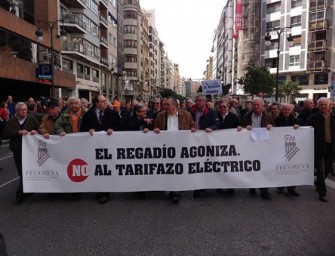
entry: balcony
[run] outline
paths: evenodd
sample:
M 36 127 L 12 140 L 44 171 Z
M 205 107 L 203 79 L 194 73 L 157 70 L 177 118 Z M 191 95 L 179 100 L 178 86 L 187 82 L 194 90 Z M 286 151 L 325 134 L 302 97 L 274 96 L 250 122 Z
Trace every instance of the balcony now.
M 100 36 L 100 45 L 106 48 L 108 48 L 108 41 L 106 37 L 102 36 Z
M 318 41 L 313 41 L 308 44 L 308 51 L 323 51 L 327 50 L 327 44 L 326 40 L 316 40 Z
M 87 2 L 87 0 L 61 0 L 60 2 L 62 3 L 69 8 L 78 8 L 83 9 L 87 8 L 85 6 L 85 2 Z
M 322 20 L 311 21 L 309 24 L 309 31 L 317 31 L 324 30 L 328 29 L 328 21 L 326 19 L 322 19 Z
M 100 15 L 100 25 L 103 25 L 103 27 L 108 28 L 108 23 L 107 18 L 102 15 Z
M 66 30 L 70 33 L 78 33 L 82 34 L 86 33 L 85 28 L 85 26 L 83 22 L 82 15 L 72 14 L 63 14 L 62 16 L 62 20 L 65 22 L 61 25 L 66 28 Z
M 104 65 L 108 65 L 108 59 L 104 57 L 101 57 L 100 59 L 101 63 L 106 64 Z
M 327 65 L 326 61 L 322 60 L 310 60 L 309 62 L 308 60 L 307 71 L 310 72 L 322 72 L 327 70 Z
M 103 9 L 108 9 L 108 0 L 100 0 L 99 4 L 100 2 L 100 10 Z
M 86 50 L 82 43 L 77 43 L 71 42 L 69 43 L 63 43 L 62 46 L 62 54 L 73 55 L 73 57 L 82 57 L 92 62 L 100 65 L 100 54 L 98 53 L 91 52 Z

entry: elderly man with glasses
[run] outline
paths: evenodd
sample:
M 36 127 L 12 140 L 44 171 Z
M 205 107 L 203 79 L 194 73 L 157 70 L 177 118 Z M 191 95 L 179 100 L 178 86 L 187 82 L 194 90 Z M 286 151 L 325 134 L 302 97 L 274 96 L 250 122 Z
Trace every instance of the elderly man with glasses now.
M 31 116 L 27 114 L 27 106 L 24 102 L 19 102 L 15 105 L 15 109 L 16 113 L 15 116 L 11 117 L 6 124 L 5 129 L 3 133 L 3 139 L 10 139 L 9 146 L 10 150 L 13 152 L 14 160 L 20 179 L 18 188 L 16 194 L 16 202 L 21 203 L 27 195 L 23 193 L 22 168 L 22 137 L 28 135 L 30 132 L 32 135 L 36 134 L 39 127 L 39 124 L 35 117 Z
M 153 105 L 152 109 L 151 109 L 147 112 L 147 116 L 153 119 L 154 121 L 158 113 L 162 111 L 161 104 L 161 100 L 159 98 L 155 98 L 153 101 Z

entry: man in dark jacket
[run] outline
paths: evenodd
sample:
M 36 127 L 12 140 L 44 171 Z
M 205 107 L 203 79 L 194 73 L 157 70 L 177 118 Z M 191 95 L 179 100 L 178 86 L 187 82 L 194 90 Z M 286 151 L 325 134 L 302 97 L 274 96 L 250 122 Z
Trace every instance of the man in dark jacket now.
M 89 132 L 93 136 L 94 132 L 99 131 L 106 131 L 106 135 L 112 135 L 113 130 L 120 130 L 121 125 L 120 121 L 120 117 L 118 113 L 113 110 L 107 108 L 107 102 L 106 98 L 102 95 L 97 95 L 92 100 L 92 107 L 85 113 L 83 117 L 80 132 Z M 109 200 L 109 193 L 98 193 L 97 196 L 101 204 L 107 203 Z
M 244 117 L 242 121 L 242 126 L 250 130 L 253 128 L 265 127 L 269 130 L 273 127 L 274 123 L 274 122 L 271 116 L 264 111 L 264 103 L 262 99 L 260 98 L 255 98 L 252 102 L 252 110 L 247 113 Z M 271 196 L 269 192 L 268 193 L 269 188 L 260 188 L 262 198 L 265 199 L 271 200 Z M 250 194 L 251 194 L 255 195 L 256 193 L 255 187 L 250 189 Z
M 288 103 L 284 103 L 280 108 L 280 113 L 278 117 L 274 120 L 275 122 L 275 126 L 278 127 L 292 127 L 295 129 L 299 128 L 300 124 L 300 121 L 296 118 L 294 117 L 293 113 L 294 109 L 294 105 Z M 288 188 L 287 186 L 288 195 L 298 196 L 300 195 L 296 190 L 296 186 L 289 186 Z M 277 191 L 280 194 L 284 193 L 284 187 L 279 187 Z
M 195 104 L 190 111 L 195 124 L 195 128 L 198 130 L 204 130 L 207 132 L 212 132 L 213 130 L 217 130 L 219 127 L 219 121 L 217 113 L 214 109 L 209 109 L 206 103 L 206 97 L 201 95 L 197 95 L 195 100 Z M 198 198 L 203 190 L 196 190 L 192 193 L 194 198 Z
M 193 119 L 195 123 L 197 131 L 198 130 L 205 130 L 206 132 L 210 132 L 213 130 L 217 130 L 219 126 L 219 122 L 217 114 L 215 110 L 211 109 L 208 108 L 206 104 L 206 99 L 204 96 L 198 95 L 195 100 L 195 105 L 192 107 L 191 112 Z
M 301 125 L 306 125 L 307 122 L 310 116 L 316 113 L 318 110 L 319 109 L 315 108 L 315 104 L 313 100 L 311 99 L 306 99 L 304 103 L 304 106 L 301 112 L 298 117 L 300 121 Z
M 35 117 L 27 114 L 27 105 L 22 102 L 18 102 L 15 107 L 16 114 L 8 120 L 3 135 L 3 139 L 10 139 L 9 146 L 10 149 L 13 153 L 15 163 L 20 179 L 19 185 L 16 194 L 16 199 L 17 203 L 21 203 L 26 195 L 23 192 L 22 167 L 22 136 L 28 135 L 29 133 L 36 134 L 39 127 L 39 124 Z
M 316 190 L 319 194 L 319 199 L 323 202 L 327 202 L 327 191 L 326 187 L 325 180 L 332 169 L 335 151 L 335 118 L 333 114 L 331 114 L 331 102 L 329 99 L 322 97 L 317 101 L 319 112 L 313 115 L 308 119 L 307 124 L 314 128 L 314 144 L 315 164 L 317 180 L 316 181 Z
M 230 102 L 229 104 L 229 99 L 225 98 L 218 101 L 217 102 L 218 113 L 219 123 L 219 129 L 229 129 L 238 128 L 240 125 L 240 120 L 238 116 L 230 111 L 229 108 Z M 230 194 L 234 194 L 234 189 L 228 189 L 228 193 Z M 217 189 L 218 194 L 219 193 L 223 193 L 223 189 Z

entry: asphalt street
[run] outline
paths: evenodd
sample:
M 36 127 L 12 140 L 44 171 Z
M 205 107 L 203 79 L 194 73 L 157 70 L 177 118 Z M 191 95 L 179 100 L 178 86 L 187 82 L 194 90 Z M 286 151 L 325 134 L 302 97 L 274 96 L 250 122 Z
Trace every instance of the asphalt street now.
M 5 237 L 9 255 L 25 256 L 30 255 L 167 255 L 311 255 L 335 255 L 335 180 L 333 176 L 328 178 L 328 203 L 320 202 L 313 186 L 304 186 L 298 187 L 301 197 L 294 197 L 278 194 L 275 188 L 271 188 L 272 201 L 262 200 L 259 195 L 250 196 L 247 189 L 238 189 L 233 196 L 226 194 L 219 194 L 212 190 L 207 190 L 202 198 L 192 199 L 192 192 L 184 192 L 179 205 L 173 205 L 164 192 L 149 192 L 146 199 L 140 200 L 135 193 L 112 193 L 110 202 L 103 205 L 98 204 L 92 193 L 84 193 L 80 201 L 72 201 L 68 194 L 33 194 L 20 205 L 15 204 L 15 193 L 18 183 L 17 175 L 12 156 L 8 149 L 8 145 L 4 145 L 0 150 L 0 167 L 4 168 L 0 173 L 0 231 Z

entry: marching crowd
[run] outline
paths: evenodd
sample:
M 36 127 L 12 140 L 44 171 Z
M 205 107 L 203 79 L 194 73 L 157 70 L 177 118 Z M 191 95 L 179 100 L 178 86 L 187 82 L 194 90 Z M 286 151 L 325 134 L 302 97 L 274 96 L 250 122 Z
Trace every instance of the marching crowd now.
M 244 128 L 249 130 L 253 128 L 264 127 L 269 130 L 273 127 L 291 126 L 295 129 L 305 125 L 314 127 L 315 147 L 314 145 L 315 161 L 316 190 L 322 202 L 327 202 L 327 191 L 325 180 L 328 174 L 333 173 L 333 164 L 335 149 L 335 119 L 332 109 L 332 102 L 326 98 L 320 98 L 316 103 L 311 98 L 297 104 L 283 103 L 266 103 L 260 98 L 255 98 L 251 101 L 246 101 L 243 109 L 238 98 L 221 98 L 214 101 L 207 101 L 205 96 L 197 95 L 194 101 L 190 99 L 181 102 L 172 97 L 161 99 L 157 98 L 148 103 L 135 100 L 120 103 L 116 98 L 111 102 L 102 95 L 96 95 L 91 102 L 84 98 L 71 97 L 66 100 L 53 98 L 36 100 L 30 98 L 25 102 L 14 103 L 12 96 L 8 96 L 8 100 L 2 101 L 0 111 L 1 137 L 9 140 L 9 146 L 13 154 L 16 167 L 20 178 L 20 182 L 16 194 L 16 203 L 21 203 L 27 195 L 23 192 L 22 181 L 22 136 L 29 134 L 33 135 L 39 133 L 47 139 L 52 135 L 64 136 L 69 133 L 88 132 L 92 135 L 98 131 L 105 131 L 108 136 L 112 135 L 114 131 L 133 131 L 140 130 L 145 133 L 151 130 L 158 134 L 161 130 L 175 131 L 180 130 L 189 130 L 193 132 L 204 130 L 208 132 L 220 129 L 235 129 L 239 131 Z M 99 193 L 95 196 L 101 204 L 109 202 L 109 193 Z M 261 197 L 267 200 L 272 199 L 268 188 L 259 188 Z M 173 203 L 179 203 L 181 192 L 168 192 Z M 288 195 L 300 196 L 295 186 L 286 187 Z M 192 192 L 195 199 L 202 195 L 203 190 L 196 190 Z M 81 198 L 81 193 L 71 193 L 71 199 L 76 200 Z M 285 187 L 281 187 L 276 190 L 280 194 L 285 193 Z M 250 194 L 257 195 L 256 188 L 250 188 Z M 139 192 L 138 197 L 145 198 L 145 192 Z M 235 189 L 228 189 L 228 193 L 233 194 Z M 217 189 L 217 193 L 222 193 L 223 189 Z

